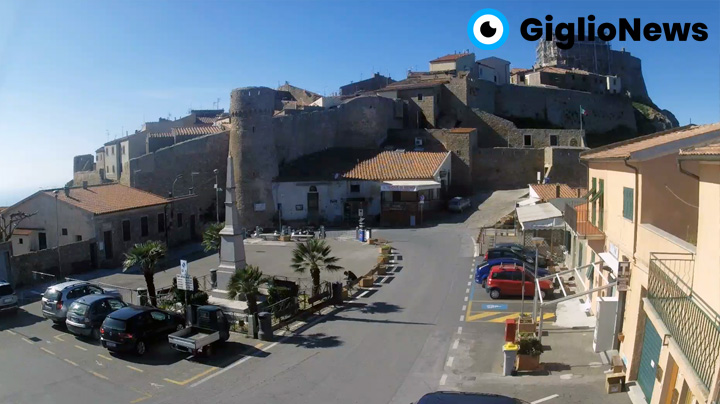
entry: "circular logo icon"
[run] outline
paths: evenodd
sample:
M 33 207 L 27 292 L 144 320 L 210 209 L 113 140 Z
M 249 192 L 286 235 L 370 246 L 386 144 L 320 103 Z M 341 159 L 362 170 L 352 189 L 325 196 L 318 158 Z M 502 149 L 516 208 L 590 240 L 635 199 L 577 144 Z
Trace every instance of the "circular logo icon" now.
M 475 46 L 481 49 L 488 50 L 492 50 L 501 46 L 507 38 L 509 29 L 507 20 L 503 14 L 496 10 L 488 8 L 480 10 L 473 14 L 468 23 L 467 29 L 469 37 Z

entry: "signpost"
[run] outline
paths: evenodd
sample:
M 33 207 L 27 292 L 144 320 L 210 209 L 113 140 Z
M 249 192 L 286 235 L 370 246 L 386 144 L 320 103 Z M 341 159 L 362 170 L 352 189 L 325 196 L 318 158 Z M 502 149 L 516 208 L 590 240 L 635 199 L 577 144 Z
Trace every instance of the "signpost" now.
M 420 222 L 421 226 L 423 222 L 423 207 L 424 205 L 425 197 L 424 195 L 420 195 L 419 199 L 420 209 Z
M 192 291 L 194 288 L 194 284 L 193 279 L 189 276 L 188 271 L 188 264 L 186 260 L 180 260 L 180 274 L 176 276 L 177 289 L 185 291 L 185 306 L 187 306 L 187 291 L 190 290 Z

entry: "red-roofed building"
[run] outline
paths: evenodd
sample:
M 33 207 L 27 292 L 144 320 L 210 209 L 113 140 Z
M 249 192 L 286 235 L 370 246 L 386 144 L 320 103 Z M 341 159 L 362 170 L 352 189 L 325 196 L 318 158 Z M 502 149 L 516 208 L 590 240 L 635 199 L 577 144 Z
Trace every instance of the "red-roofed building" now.
M 459 53 L 446 55 L 432 60 L 429 62 L 430 66 L 430 72 L 455 71 L 457 72 L 462 71 L 472 71 L 475 67 L 475 54 L 467 52 L 468 53 Z

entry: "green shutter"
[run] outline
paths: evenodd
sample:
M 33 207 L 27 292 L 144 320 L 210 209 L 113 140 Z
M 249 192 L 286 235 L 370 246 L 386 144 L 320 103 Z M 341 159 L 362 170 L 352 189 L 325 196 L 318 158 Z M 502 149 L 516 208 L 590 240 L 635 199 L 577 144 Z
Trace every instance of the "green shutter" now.
M 594 226 L 596 222 L 596 203 L 593 199 L 592 203 L 591 222 Z M 592 179 L 592 189 L 596 189 L 597 181 L 597 180 L 594 176 Z
M 629 220 L 633 221 L 634 217 L 634 212 L 633 208 L 634 204 L 634 191 L 632 188 L 624 187 L 623 190 L 623 217 Z
M 599 183 L 599 192 L 600 196 L 599 201 L 599 218 L 597 227 L 602 231 L 603 230 L 604 218 L 604 180 L 600 178 Z

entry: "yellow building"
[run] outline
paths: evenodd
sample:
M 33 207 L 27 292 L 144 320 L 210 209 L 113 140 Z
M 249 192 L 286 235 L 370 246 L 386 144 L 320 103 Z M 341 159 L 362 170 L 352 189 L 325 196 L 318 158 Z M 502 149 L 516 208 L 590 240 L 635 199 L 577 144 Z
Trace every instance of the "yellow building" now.
M 566 218 L 574 236 L 570 254 L 573 266 L 590 265 L 582 282 L 588 290 L 605 285 L 615 285 L 592 294 L 587 301 L 588 309 L 596 314 L 601 301 L 615 300 L 620 316 L 615 318 L 615 330 L 622 330 L 613 342 L 625 364 L 629 380 L 636 380 L 648 403 L 711 403 L 717 397 L 718 371 L 716 365 L 720 349 L 720 298 L 720 169 L 717 158 L 720 147 L 703 145 L 720 140 L 720 123 L 700 126 L 691 125 L 593 149 L 581 154 L 581 160 L 588 166 L 589 190 L 586 203 L 566 209 Z M 618 274 L 623 261 L 629 263 L 630 277 L 626 288 L 624 281 L 617 285 Z

